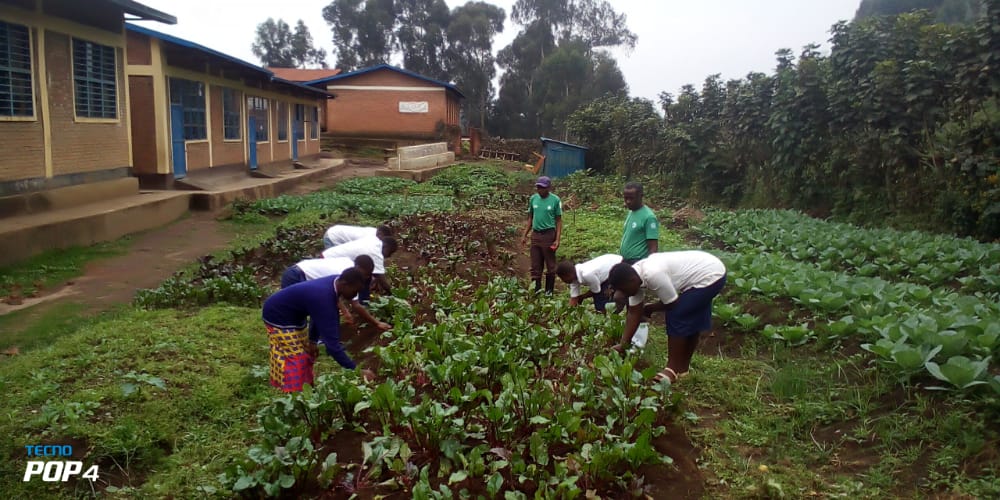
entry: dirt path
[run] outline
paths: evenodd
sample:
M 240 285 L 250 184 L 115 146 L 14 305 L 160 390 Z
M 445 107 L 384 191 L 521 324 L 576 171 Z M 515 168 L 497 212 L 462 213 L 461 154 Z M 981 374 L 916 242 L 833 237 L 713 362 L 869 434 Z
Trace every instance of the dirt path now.
M 96 314 L 131 302 L 137 290 L 154 287 L 173 274 L 203 256 L 226 248 L 237 235 L 217 219 L 219 213 L 193 212 L 189 216 L 168 225 L 132 236 L 134 241 L 128 254 L 94 261 L 86 265 L 83 274 L 62 286 L 45 290 L 37 296 L 17 305 L 0 304 L 0 316 L 22 310 L 30 310 L 20 323 L 26 325 L 43 316 L 57 305 L 67 303 L 80 304 L 86 314 Z M 292 189 L 288 194 L 304 194 L 327 188 L 346 178 L 372 176 L 377 165 L 367 160 L 347 160 L 347 166 L 326 176 L 300 184 Z

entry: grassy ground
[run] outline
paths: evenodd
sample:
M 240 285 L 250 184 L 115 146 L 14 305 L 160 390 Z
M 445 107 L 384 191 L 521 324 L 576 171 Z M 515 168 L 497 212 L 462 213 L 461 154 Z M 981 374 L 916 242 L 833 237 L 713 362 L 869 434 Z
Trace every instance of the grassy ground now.
M 128 251 L 132 238 L 126 237 L 115 241 L 100 243 L 87 247 L 75 247 L 45 252 L 18 264 L 0 269 L 0 299 L 11 296 L 24 297 L 31 296 L 39 290 L 57 285 L 82 274 L 85 264 L 93 260 L 122 254 Z
M 190 498 L 216 485 L 215 477 L 226 463 L 244 454 L 256 409 L 273 395 L 266 381 L 266 349 L 257 309 L 207 308 L 192 314 L 176 311 L 126 311 L 87 326 L 41 350 L 6 361 L 0 383 L 6 410 L 0 420 L 0 446 L 22 456 L 25 444 L 52 444 L 75 443 L 76 450 L 93 450 L 83 461 L 99 465 L 103 482 L 110 478 L 116 488 L 130 490 L 136 498 L 171 496 Z M 27 498 L 33 495 L 73 495 L 60 484 L 16 481 L 23 475 L 23 460 L 5 460 L 0 467 L 0 488 L 13 498 Z

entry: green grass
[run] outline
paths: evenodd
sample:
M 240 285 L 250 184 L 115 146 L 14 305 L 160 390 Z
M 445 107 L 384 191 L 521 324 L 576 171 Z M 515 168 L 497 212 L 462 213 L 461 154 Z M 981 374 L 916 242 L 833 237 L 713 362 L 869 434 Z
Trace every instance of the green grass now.
M 89 323 L 93 320 L 84 319 L 86 307 L 79 303 L 65 303 L 43 304 L 0 316 L 0 350 L 16 346 L 22 355 L 27 352 L 47 346 L 75 332 L 84 324 Z
M 85 464 L 100 464 L 102 479 L 127 469 L 133 476 L 118 486 L 135 486 L 134 498 L 171 496 L 187 498 L 199 496 L 199 488 L 217 486 L 216 476 L 226 464 L 244 454 L 256 410 L 274 394 L 266 380 L 267 341 L 256 309 L 212 307 L 190 315 L 174 311 L 128 311 L 84 327 L 74 335 L 57 340 L 48 348 L 6 361 L 0 380 L 0 446 L 7 454 L 28 444 L 84 443 L 89 451 Z M 0 462 L 0 489 L 13 498 L 73 496 L 59 484 L 20 481 L 26 463 L 15 452 Z
M 0 297 L 8 296 L 15 292 L 25 296 L 40 290 L 60 285 L 66 281 L 81 275 L 86 264 L 94 260 L 125 254 L 130 247 L 132 239 L 127 237 L 111 242 L 105 242 L 86 247 L 75 247 L 48 251 L 17 264 L 0 269 Z
M 560 258 L 564 258 L 579 262 L 605 254 L 619 252 L 626 212 L 625 208 L 605 207 L 596 211 L 580 209 L 563 213 L 563 229 L 559 254 Z M 661 229 L 659 240 L 659 251 L 667 251 L 687 248 L 679 235 L 673 232 Z M 669 214 L 658 214 L 659 219 L 665 219 Z

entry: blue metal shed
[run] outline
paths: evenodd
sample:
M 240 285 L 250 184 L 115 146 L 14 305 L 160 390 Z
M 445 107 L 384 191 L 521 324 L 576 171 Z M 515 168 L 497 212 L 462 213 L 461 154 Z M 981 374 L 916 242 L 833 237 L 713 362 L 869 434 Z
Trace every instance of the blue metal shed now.
M 563 177 L 572 173 L 586 168 L 585 157 L 589 148 L 543 137 L 541 139 L 543 146 L 543 154 L 545 157 L 544 174 L 553 178 Z

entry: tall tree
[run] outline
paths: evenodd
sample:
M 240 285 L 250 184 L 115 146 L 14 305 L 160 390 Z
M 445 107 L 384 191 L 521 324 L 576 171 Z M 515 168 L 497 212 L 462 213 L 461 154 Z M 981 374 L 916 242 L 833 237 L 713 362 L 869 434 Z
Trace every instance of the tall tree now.
M 498 63 L 504 70 L 493 123 L 502 134 L 528 137 L 540 134 L 553 134 L 561 137 L 566 134 L 565 122 L 570 113 L 587 100 L 609 93 L 620 93 L 626 88 L 619 69 L 608 54 L 596 49 L 615 46 L 634 47 L 637 37 L 627 28 L 625 16 L 616 12 L 607 0 L 517 0 L 513 5 L 512 18 L 524 27 L 512 43 L 498 53 Z
M 447 79 L 444 61 L 444 53 L 446 49 L 445 37 L 451 16 L 447 5 L 444 0 L 395 0 L 396 15 L 395 46 L 402 54 L 404 68 L 436 79 Z
M 344 71 L 352 71 L 359 68 L 389 62 L 394 48 L 396 13 L 394 0 L 335 0 L 323 9 L 323 17 L 331 27 L 338 67 Z
M 938 21 L 949 23 L 972 23 L 980 16 L 982 5 L 981 0 L 862 0 L 854 19 L 859 20 L 874 16 L 888 15 L 892 16 L 918 10 L 927 10 L 933 13 Z
M 315 48 L 310 34 L 303 21 L 299 20 L 293 32 L 290 26 L 284 21 L 280 19 L 276 21 L 271 17 L 264 22 L 258 25 L 256 31 L 256 39 L 252 46 L 252 51 L 262 62 L 265 66 L 282 67 L 300 67 L 315 66 L 326 67 L 326 54 L 324 50 Z
M 447 73 L 466 95 L 468 122 L 484 129 L 489 105 L 495 90 L 492 82 L 496 74 L 496 61 L 492 50 L 494 37 L 503 31 L 506 14 L 502 8 L 482 1 L 476 1 L 454 8 L 447 31 L 447 46 L 445 57 Z

